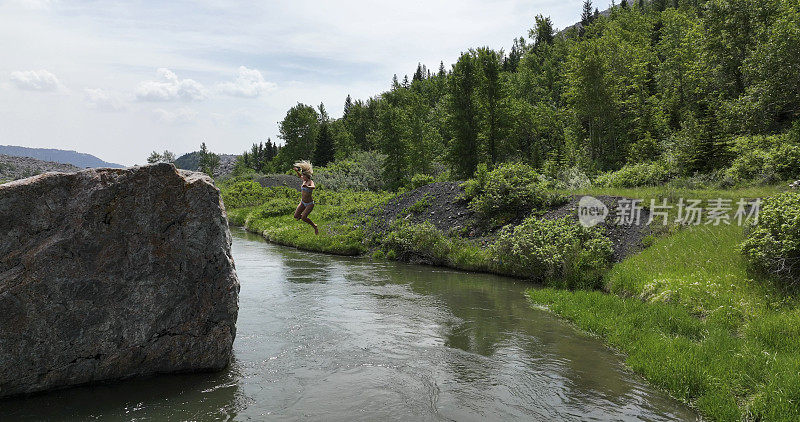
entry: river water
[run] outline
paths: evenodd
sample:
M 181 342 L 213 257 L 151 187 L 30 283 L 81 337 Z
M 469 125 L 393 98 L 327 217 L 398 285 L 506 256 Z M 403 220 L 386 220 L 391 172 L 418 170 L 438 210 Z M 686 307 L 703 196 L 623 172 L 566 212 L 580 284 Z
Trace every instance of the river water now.
M 530 284 L 500 277 L 451 271 L 437 268 L 322 255 L 269 244 L 258 237 L 233 228 L 233 252 L 241 285 L 238 329 L 231 369 L 217 374 L 170 375 L 96 386 L 74 388 L 23 398 L 0 400 L 0 420 L 298 420 L 583 420 L 696 420 L 696 413 L 649 386 L 623 366 L 621 357 L 548 313 L 530 307 L 522 293 Z

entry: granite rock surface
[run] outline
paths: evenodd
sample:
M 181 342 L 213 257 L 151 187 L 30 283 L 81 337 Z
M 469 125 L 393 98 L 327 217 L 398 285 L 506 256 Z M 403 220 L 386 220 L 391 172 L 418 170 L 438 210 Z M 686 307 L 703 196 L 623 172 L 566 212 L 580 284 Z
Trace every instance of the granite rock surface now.
M 178 170 L 170 163 L 124 169 L 93 169 L 70 173 L 49 173 L 0 185 L 0 369 L 0 396 L 28 393 L 81 384 L 161 373 L 218 370 L 229 365 L 236 328 L 239 286 L 230 249 L 231 241 L 224 207 L 213 181 L 204 174 Z

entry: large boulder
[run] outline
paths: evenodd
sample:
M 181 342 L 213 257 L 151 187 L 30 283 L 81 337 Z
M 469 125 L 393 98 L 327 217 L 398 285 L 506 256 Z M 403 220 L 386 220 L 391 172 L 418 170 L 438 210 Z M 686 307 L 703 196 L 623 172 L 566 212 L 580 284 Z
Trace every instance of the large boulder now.
M 214 182 L 203 174 L 177 170 L 171 163 L 124 169 L 94 169 L 71 173 L 51 173 L 0 185 L 0 381 L 0 396 L 34 392 L 59 387 L 159 373 L 223 369 L 229 364 L 235 332 L 239 287 L 230 250 L 231 241 L 224 208 Z

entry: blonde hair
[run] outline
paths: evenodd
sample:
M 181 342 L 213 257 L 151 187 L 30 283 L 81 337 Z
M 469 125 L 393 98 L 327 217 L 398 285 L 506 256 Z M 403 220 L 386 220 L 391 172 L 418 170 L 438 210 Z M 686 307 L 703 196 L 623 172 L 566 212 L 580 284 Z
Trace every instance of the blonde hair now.
M 309 179 L 312 178 L 313 172 L 313 167 L 312 165 L 309 161 L 305 160 L 301 160 L 303 161 L 295 162 L 294 166 L 299 168 L 302 174 L 307 176 Z

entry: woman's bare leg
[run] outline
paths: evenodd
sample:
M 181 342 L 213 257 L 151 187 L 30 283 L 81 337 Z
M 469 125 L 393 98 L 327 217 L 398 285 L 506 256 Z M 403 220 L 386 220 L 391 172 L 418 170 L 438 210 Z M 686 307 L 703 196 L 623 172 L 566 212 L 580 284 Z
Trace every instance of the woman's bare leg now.
M 302 218 L 302 214 L 306 207 L 306 206 L 301 203 L 303 202 L 301 202 L 296 209 L 295 214 L 294 212 L 294 217 L 296 220 L 300 220 Z
M 313 221 L 308 218 L 309 213 L 313 210 L 314 206 L 314 204 L 312 204 L 304 208 L 306 209 L 302 211 L 301 215 L 301 219 L 313 227 L 315 232 L 315 235 L 318 235 L 319 231 L 317 226 Z

